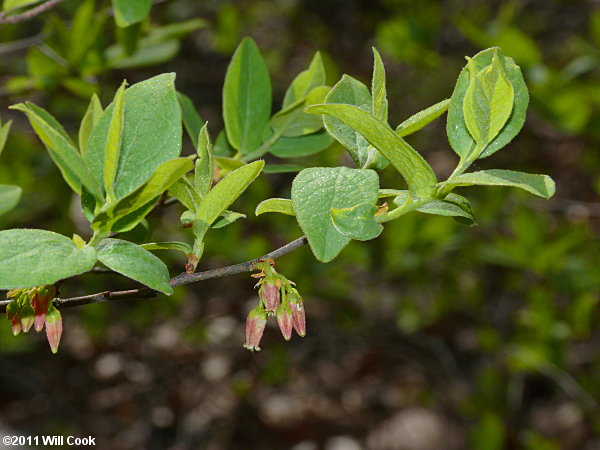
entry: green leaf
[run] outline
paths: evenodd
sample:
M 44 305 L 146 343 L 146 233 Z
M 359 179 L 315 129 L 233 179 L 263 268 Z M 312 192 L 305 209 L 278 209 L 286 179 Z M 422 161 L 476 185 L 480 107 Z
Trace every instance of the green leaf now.
M 214 163 L 213 159 L 212 146 L 210 141 L 210 137 L 208 133 L 207 124 L 204 124 L 199 133 L 197 150 L 198 158 L 195 165 L 194 189 L 199 199 L 203 199 L 207 195 L 211 188 L 214 174 Z
M 165 241 L 163 242 L 146 243 L 140 245 L 143 249 L 151 251 L 152 250 L 176 250 L 181 252 L 186 255 L 191 253 L 192 249 L 190 245 L 186 243 L 182 242 L 174 241 Z
M 286 137 L 295 137 L 312 134 L 324 127 L 321 118 L 304 112 L 304 107 L 314 104 L 322 103 L 331 89 L 327 86 L 319 86 L 314 88 L 302 99 L 275 114 L 270 121 L 270 125 L 276 134 Z
M 88 62 L 84 62 L 89 56 L 90 51 L 95 52 L 91 49 L 97 41 L 99 34 L 103 31 L 106 15 L 103 11 L 96 14 L 97 10 L 95 0 L 85 0 L 74 14 L 69 33 L 67 57 L 71 67 L 80 67 Z
M 1 155 L 6 143 L 10 130 L 12 123 L 11 119 L 9 121 L 2 125 L 0 122 L 0 155 Z
M 238 159 L 227 157 L 216 156 L 214 159 L 214 163 L 220 170 L 220 174 L 227 174 L 247 164 L 245 162 Z
M 328 148 L 334 143 L 334 140 L 326 131 L 320 132 L 308 135 L 291 138 L 287 138 L 283 137 L 277 140 L 277 141 L 274 145 L 270 147 L 269 152 L 280 158 L 291 158 L 309 156 L 320 152 Z
M 304 169 L 306 166 L 301 165 L 297 164 L 270 164 L 264 167 L 264 174 L 290 173 L 296 173 Z
M 525 190 L 535 195 L 545 198 L 549 198 L 553 196 L 555 192 L 555 182 L 547 175 L 532 174 L 509 170 L 493 169 L 475 172 L 466 173 L 454 178 L 451 182 L 443 183 L 452 186 L 469 186 L 476 185 L 517 187 Z
M 78 248 L 72 240 L 59 234 L 45 230 L 27 229 L 12 229 L 0 231 L 0 285 L 0 289 L 30 288 L 30 287 L 53 284 L 59 280 L 66 278 L 91 270 L 96 261 L 96 250 L 91 247 Z
M 0 215 L 2 215 L 13 209 L 18 203 L 20 199 L 22 193 L 22 189 L 18 186 L 10 185 L 6 185 L 0 184 Z
M 103 176 L 105 192 L 109 201 L 115 199 L 114 186 L 115 178 L 119 161 L 119 155 L 123 133 L 124 113 L 124 94 L 126 83 L 125 80 L 118 89 L 113 102 L 114 108 L 111 118 L 106 139 L 106 143 L 104 153 L 104 171 Z
M 103 108 L 97 95 L 93 93 L 90 103 L 81 123 L 78 136 L 80 153 L 83 155 L 87 152 L 87 144 L 93 129 L 99 120 L 103 112 Z
M 437 181 L 434 172 L 427 162 L 405 141 L 400 137 L 386 124 L 380 121 L 364 110 L 355 106 L 344 104 L 325 104 L 308 107 L 307 111 L 313 113 L 328 114 L 333 116 L 358 132 L 390 161 L 406 180 L 411 191 L 417 197 L 427 197 L 433 195 Z
M 92 195 L 97 199 L 102 199 L 101 187 L 98 180 L 90 170 L 77 150 L 74 146 L 64 130 L 52 116 L 41 108 L 30 102 L 18 104 L 9 107 L 23 112 L 27 115 L 33 128 L 47 148 L 50 155 L 60 170 L 65 180 L 74 191 L 79 194 L 81 191 L 81 185 L 85 186 Z
M 476 221 L 471 209 L 470 202 L 464 197 L 454 194 L 449 194 L 444 200 L 436 200 L 416 209 L 417 211 L 428 214 L 436 215 L 449 216 L 464 224 L 471 225 L 475 225 Z
M 514 94 L 514 103 L 510 117 L 499 133 L 485 148 L 479 156 L 481 158 L 489 156 L 508 144 L 518 133 L 524 124 L 529 98 L 527 87 L 519 68 L 511 58 L 503 57 L 498 48 L 490 48 L 479 53 L 472 58 L 472 63 L 479 72 L 492 63 L 493 55 L 497 51 L 498 58 L 503 67 L 505 73 L 513 88 Z M 455 152 L 463 159 L 467 159 L 475 149 L 476 144 L 467 127 L 464 119 L 463 106 L 467 90 L 470 84 L 468 65 L 460 73 L 452 96 L 447 119 L 447 132 L 450 144 Z
M 146 210 L 149 203 L 152 205 L 159 196 L 167 190 L 190 170 L 193 168 L 193 160 L 189 157 L 178 158 L 167 161 L 161 164 L 150 178 L 147 183 L 129 195 L 120 200 L 115 203 L 108 203 L 103 206 L 92 224 L 94 229 L 100 229 L 108 224 L 113 223 L 120 217 L 125 216 L 142 208 Z M 138 222 L 144 217 L 140 216 Z M 109 229 L 116 231 L 113 227 Z
M 206 124 L 204 122 L 198 113 L 191 99 L 181 92 L 177 92 L 178 99 L 181 107 L 184 126 L 196 149 L 198 146 L 198 138 L 201 128 Z
M 137 281 L 153 289 L 169 295 L 173 292 L 170 282 L 170 276 L 167 266 L 158 258 L 147 250 L 133 243 L 122 240 L 109 238 L 101 241 L 97 248 L 97 254 L 98 260 L 111 269 L 127 277 Z
M 264 213 L 273 212 L 284 214 L 292 216 L 296 216 L 292 206 L 292 202 L 290 199 L 278 198 L 270 198 L 272 199 L 267 199 L 258 204 L 255 211 L 255 215 L 257 216 Z
M 404 137 L 422 129 L 431 122 L 447 111 L 450 104 L 450 99 L 446 99 L 413 115 L 399 125 L 398 126 L 395 131 L 400 137 Z
M 3 10 L 6 12 L 17 9 L 21 8 L 38 3 L 42 0 L 4 0 L 3 5 Z
M 479 147 L 483 148 L 496 137 L 507 121 L 512 111 L 514 100 L 514 91 L 512 85 L 508 79 L 500 61 L 497 50 L 493 53 L 492 64 L 479 71 L 471 59 L 467 65 L 469 72 L 469 85 L 465 94 L 463 105 L 463 111 L 465 123 L 469 132 Z
M 177 157 L 181 151 L 182 127 L 181 111 L 174 86 L 175 74 L 163 74 L 133 85 L 126 90 L 124 96 L 124 121 L 121 145 L 114 189 L 116 200 L 120 199 L 134 191 L 149 179 L 161 163 Z M 115 103 L 107 107 L 93 131 L 88 142 L 88 148 L 84 157 L 87 164 L 98 179 L 103 179 L 106 141 Z
M 201 200 L 194 188 L 194 187 L 188 177 L 182 177 L 169 188 L 169 194 L 176 198 L 188 209 L 195 212 L 197 207 Z
M 221 130 L 218 134 L 213 147 L 213 155 L 220 157 L 228 157 L 234 153 L 234 149 L 230 145 L 227 139 L 227 136 L 225 130 Z
M 229 142 L 234 148 L 245 154 L 257 149 L 262 143 L 262 136 L 258 130 L 263 130 L 268 123 L 271 111 L 271 85 L 267 67 L 254 41 L 249 38 L 245 38 L 236 49 L 226 74 L 223 95 L 223 113 L 226 131 Z
M 238 212 L 231 211 L 226 210 L 222 214 L 212 225 L 211 228 L 216 229 L 222 228 L 242 218 L 246 218 L 246 215 Z
M 334 259 L 345 246 L 350 242 L 350 238 L 338 232 L 332 221 L 331 209 L 340 209 L 352 207 L 361 203 L 373 203 L 377 201 L 378 187 L 378 177 L 376 171 L 361 169 L 351 169 L 344 166 L 334 168 L 308 168 L 299 173 L 294 180 L 292 186 L 292 204 L 299 224 L 306 236 L 315 257 L 322 262 L 328 262 Z
M 374 215 L 378 208 L 376 204 L 368 203 L 361 203 L 353 207 L 340 209 L 333 209 L 331 210 L 333 224 L 339 233 L 352 239 L 364 241 L 373 239 L 380 235 L 384 227 L 374 219 Z
M 258 175 L 264 166 L 264 161 L 260 160 L 241 167 L 233 171 L 214 186 L 199 206 L 194 219 L 194 231 L 196 235 L 202 237 L 208 229 L 224 212 L 244 191 Z
M 141 21 L 149 14 L 153 0 L 112 0 L 115 19 L 116 24 L 120 27 L 126 27 Z
M 387 122 L 388 116 L 388 104 L 386 88 L 386 78 L 385 69 L 380 55 L 376 48 L 373 46 L 374 62 L 372 81 L 372 114 L 378 119 Z
M 138 44 L 138 50 L 130 56 L 126 53 L 125 48 L 119 44 L 108 47 L 105 52 L 105 57 L 108 67 L 116 69 L 141 68 L 156 65 L 167 61 L 173 58 L 179 50 L 181 44 L 176 40 L 169 40 L 162 42 L 152 42 L 145 38 L 141 38 Z
M 286 91 L 283 102 L 282 109 L 286 109 L 286 108 L 302 99 L 314 88 L 325 84 L 326 80 L 326 75 L 325 70 L 320 53 L 318 51 L 314 56 L 307 70 L 304 71 L 297 75 Z

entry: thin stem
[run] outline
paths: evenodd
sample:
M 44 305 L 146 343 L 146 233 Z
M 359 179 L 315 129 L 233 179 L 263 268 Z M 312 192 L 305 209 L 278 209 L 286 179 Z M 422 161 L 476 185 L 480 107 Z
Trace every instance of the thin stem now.
M 171 279 L 170 284 L 175 287 L 206 280 L 216 278 L 247 272 L 255 270 L 255 265 L 259 262 L 266 259 L 276 259 L 306 244 L 308 240 L 303 236 L 261 257 L 242 263 L 202 272 L 196 273 L 183 273 Z M 116 300 L 135 299 L 145 299 L 155 297 L 159 294 L 150 288 L 141 288 L 132 290 L 116 291 L 108 291 L 77 297 L 62 299 L 57 297 L 52 301 L 57 308 L 62 309 L 94 303 L 102 303 Z M 0 313 L 5 313 L 10 300 L 0 301 Z
M 42 13 L 54 8 L 65 0 L 50 0 L 44 3 L 43 3 L 38 6 L 28 10 L 20 14 L 9 16 L 7 16 L 7 13 L 0 13 L 0 24 L 14 24 L 25 21 L 29 20 Z

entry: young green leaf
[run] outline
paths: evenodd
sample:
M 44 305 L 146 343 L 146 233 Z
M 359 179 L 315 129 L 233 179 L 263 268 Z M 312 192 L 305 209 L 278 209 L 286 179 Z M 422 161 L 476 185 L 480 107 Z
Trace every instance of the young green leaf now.
M 240 44 L 234 54 L 226 74 L 223 93 L 223 115 L 229 143 L 243 154 L 250 153 L 262 144 L 262 135 L 256 130 L 263 130 L 268 123 L 271 111 L 271 84 L 267 67 L 254 41 L 246 37 Z
M 307 70 L 300 73 L 292 82 L 285 93 L 282 108 L 284 109 L 304 98 L 313 88 L 325 84 L 326 80 L 326 75 L 325 70 L 320 53 L 318 51 L 314 56 Z
M 10 129 L 12 124 L 12 120 L 10 120 L 4 124 L 0 124 L 0 155 L 1 155 L 6 143 Z
M 422 129 L 445 112 L 446 112 L 450 104 L 450 99 L 446 99 L 415 114 L 404 121 L 397 127 L 395 131 L 400 137 L 404 137 Z
M 185 207 L 194 212 L 196 211 L 197 206 L 201 201 L 201 199 L 196 192 L 191 182 L 188 177 L 184 176 L 177 180 L 169 189 L 169 194 L 174 197 L 178 199 Z
M 198 138 L 201 128 L 206 124 L 204 122 L 198 113 L 191 99 L 181 92 L 177 92 L 179 103 L 181 107 L 184 126 L 195 148 L 198 148 Z
M 292 158 L 308 156 L 318 153 L 328 148 L 334 143 L 334 140 L 327 132 L 323 131 L 318 133 L 292 138 L 287 138 L 283 137 L 277 140 L 277 141 L 274 145 L 270 147 L 269 152 L 274 155 L 280 158 Z
M 419 197 L 425 197 L 433 195 L 437 181 L 434 172 L 427 162 L 405 141 L 401 138 L 386 124 L 380 121 L 362 109 L 348 104 L 326 104 L 307 107 L 307 112 L 318 114 L 329 114 L 358 132 L 389 160 L 406 180 L 412 193 Z
M 2 215 L 13 209 L 18 203 L 20 199 L 22 193 L 22 189 L 18 186 L 10 185 L 6 185 L 0 184 L 0 215 Z
M 41 108 L 30 102 L 25 103 L 17 104 L 9 107 L 25 113 L 29 119 L 32 126 L 47 148 L 50 155 L 60 170 L 65 180 L 74 191 L 79 194 L 81 190 L 81 185 L 84 185 L 97 200 L 102 198 L 101 188 L 98 180 L 90 170 L 60 125 L 51 115 Z
M 153 0 L 112 0 L 112 1 L 116 24 L 120 27 L 126 27 L 141 21 L 149 14 Z
M 374 63 L 372 79 L 372 87 L 371 91 L 372 97 L 372 111 L 374 116 L 381 121 L 387 122 L 388 116 L 388 104 L 386 88 L 386 80 L 385 69 L 380 55 L 376 48 L 373 46 Z
M 28 229 L 13 229 L 0 231 L 0 267 L 4 267 L 0 272 L 0 289 L 30 288 L 30 287 L 53 284 L 59 280 L 66 278 L 91 270 L 96 261 L 96 250 L 91 247 L 78 248 L 74 242 L 69 238 L 56 233 L 44 230 Z
M 264 166 L 264 161 L 259 160 L 236 169 L 224 178 L 216 185 L 211 190 L 199 206 L 194 219 L 194 231 L 197 237 L 202 237 L 208 229 L 224 212 L 245 190 L 259 174 Z
M 476 185 L 517 187 L 538 196 L 545 198 L 549 198 L 553 196 L 555 192 L 555 182 L 547 175 L 532 174 L 508 170 L 492 169 L 476 172 L 466 173 L 452 179 L 452 181 L 444 184 L 451 186 L 469 186 Z
M 514 102 L 511 115 L 498 134 L 485 148 L 479 156 L 481 158 L 489 156 L 508 144 L 518 133 L 524 124 L 526 112 L 529 100 L 528 90 L 522 75 L 520 69 L 511 58 L 504 57 L 499 48 L 490 48 L 479 53 L 472 58 L 472 63 L 478 72 L 491 65 L 495 53 L 506 75 L 512 86 L 514 94 Z M 447 134 L 453 150 L 463 159 L 468 158 L 475 149 L 476 143 L 469 132 L 464 117 L 463 106 L 467 90 L 470 84 L 468 65 L 460 73 L 452 96 L 447 119 Z
M 352 207 L 361 203 L 376 203 L 379 185 L 377 173 L 373 170 L 357 169 L 352 169 L 345 167 L 334 168 L 308 168 L 299 173 L 294 180 L 292 186 L 292 203 L 298 223 L 305 234 L 315 257 L 322 262 L 328 262 L 334 259 L 345 246 L 350 242 L 350 238 L 338 232 L 332 221 L 331 209 L 340 209 Z
M 512 111 L 514 100 L 514 91 L 512 85 L 508 79 L 498 56 L 498 51 L 494 51 L 490 65 L 478 72 L 473 60 L 469 59 L 468 67 L 469 73 L 469 86 L 466 91 L 463 106 L 463 111 L 465 123 L 469 132 L 481 150 L 496 137 L 507 121 Z
M 115 200 L 114 187 L 114 183 L 118 165 L 120 148 L 122 139 L 124 118 L 124 93 L 127 82 L 124 81 L 118 90 L 113 101 L 114 109 L 111 118 L 106 139 L 106 144 L 104 152 L 104 171 L 103 176 L 105 192 L 109 201 Z
M 140 246 L 144 249 L 149 251 L 154 250 L 174 250 L 179 251 L 185 254 L 185 255 L 189 254 L 192 250 L 191 246 L 187 243 L 175 241 L 166 241 L 162 242 L 158 242 L 141 244 Z
M 211 228 L 216 229 L 222 228 L 242 218 L 246 218 L 246 215 L 238 212 L 231 211 L 225 210 L 221 215 L 212 225 Z
M 121 199 L 147 182 L 160 164 L 177 157 L 181 153 L 182 127 L 181 111 L 174 86 L 175 75 L 167 73 L 133 85 L 124 91 L 124 121 L 118 165 L 114 183 L 115 199 Z M 87 164 L 98 179 L 102 179 L 104 172 L 105 151 L 108 132 L 115 107 L 114 101 L 104 112 L 91 134 L 84 157 Z
M 153 289 L 169 295 L 173 292 L 170 282 L 170 276 L 167 266 L 158 258 L 147 250 L 133 243 L 118 239 L 108 238 L 101 241 L 97 247 L 97 254 L 98 260 L 111 269 L 127 277 L 137 281 Z
M 274 132 L 285 137 L 297 137 L 312 134 L 324 127 L 321 118 L 304 112 L 304 107 L 314 104 L 322 103 L 331 89 L 327 86 L 319 86 L 314 88 L 302 99 L 275 114 L 271 119 L 270 124 Z
M 272 198 L 263 201 L 257 205 L 255 212 L 256 217 L 257 216 L 264 213 L 273 212 L 294 216 L 296 216 L 292 206 L 292 202 L 290 199 L 276 198 Z
M 213 159 L 212 146 L 210 141 L 210 137 L 208 133 L 207 124 L 204 124 L 199 133 L 197 150 L 198 158 L 195 165 L 194 189 L 198 197 L 202 199 L 207 195 L 211 188 L 214 172 L 214 163 Z
M 476 225 L 476 221 L 471 209 L 470 203 L 466 198 L 456 194 L 449 194 L 445 199 L 432 201 L 416 209 L 416 211 L 428 214 L 436 215 L 449 216 L 464 224 L 471 225 Z
M 226 174 L 238 169 L 238 168 L 243 167 L 247 163 L 238 159 L 228 157 L 224 157 L 216 156 L 214 159 L 215 166 L 219 168 L 221 175 Z
M 340 209 L 332 209 L 331 213 L 333 225 L 339 233 L 352 239 L 364 241 L 373 239 L 380 235 L 383 230 L 383 226 L 374 220 L 374 215 L 378 208 L 376 204 L 368 203 L 361 203 L 353 207 Z
M 87 144 L 92 131 L 99 120 L 103 112 L 102 106 L 97 95 L 93 94 L 92 98 L 80 125 L 78 137 L 80 154 L 84 155 L 87 150 Z

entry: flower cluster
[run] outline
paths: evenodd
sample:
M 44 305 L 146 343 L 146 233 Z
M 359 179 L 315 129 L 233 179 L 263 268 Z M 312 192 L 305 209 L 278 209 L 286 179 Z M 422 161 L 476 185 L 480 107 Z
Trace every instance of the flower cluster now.
M 302 298 L 295 287 L 295 283 L 276 271 L 271 260 L 259 261 L 255 266 L 260 272 L 251 276 L 260 279 L 256 285 L 259 289 L 259 301 L 258 306 L 251 310 L 246 320 L 246 339 L 244 347 L 252 351 L 260 351 L 259 344 L 264 332 L 267 321 L 270 316 L 276 316 L 278 325 L 285 340 L 290 340 L 294 329 L 299 336 L 304 337 L 306 333 L 305 314 Z
M 7 299 L 13 299 L 8 305 L 6 311 L 7 317 L 11 322 L 13 335 L 16 336 L 22 331 L 26 334 L 32 326 L 39 333 L 45 326 L 47 338 L 52 352 L 57 353 L 62 333 L 62 318 L 60 313 L 51 302 L 57 292 L 54 285 L 42 286 L 29 289 L 15 289 L 7 292 Z

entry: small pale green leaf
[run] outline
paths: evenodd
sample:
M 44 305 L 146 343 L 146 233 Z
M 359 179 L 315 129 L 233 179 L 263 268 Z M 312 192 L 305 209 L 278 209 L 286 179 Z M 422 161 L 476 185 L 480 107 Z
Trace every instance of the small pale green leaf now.
M 88 141 L 93 129 L 103 113 L 103 108 L 97 95 L 93 94 L 89 105 L 80 125 L 78 137 L 80 154 L 84 155 L 86 153 Z
M 320 53 L 318 51 L 314 56 L 307 70 L 300 73 L 292 82 L 285 93 L 282 108 L 285 109 L 291 105 L 302 99 L 315 87 L 326 84 L 326 75 L 325 70 Z
M 127 277 L 137 281 L 153 289 L 169 295 L 173 292 L 170 282 L 170 276 L 167 266 L 158 258 L 147 250 L 133 243 L 118 239 L 109 238 L 101 241 L 97 248 L 97 254 L 98 260 L 111 269 Z
M 216 156 L 214 159 L 214 163 L 219 169 L 221 174 L 227 174 L 247 164 L 245 162 L 238 159 L 227 157 Z
M 245 190 L 259 174 L 264 166 L 264 161 L 260 160 L 241 167 L 233 171 L 214 186 L 197 209 L 194 221 L 194 230 L 197 236 L 203 236 L 208 229 L 223 213 Z
M 332 115 L 359 133 L 390 161 L 406 180 L 411 191 L 417 197 L 432 195 L 435 189 L 436 177 L 432 169 L 422 156 L 418 153 L 405 141 L 400 137 L 386 124 L 380 121 L 364 110 L 355 106 L 344 104 L 325 104 L 308 107 L 307 112 Z
M 105 192 L 109 201 L 115 199 L 114 188 L 114 183 L 119 161 L 119 154 L 122 140 L 124 117 L 124 92 L 127 84 L 125 80 L 118 89 L 113 102 L 114 108 L 111 118 L 106 139 L 106 144 L 104 154 L 104 171 L 103 176 Z
M 328 262 L 334 259 L 345 246 L 350 242 L 350 238 L 339 232 L 333 224 L 331 213 L 332 209 L 340 209 L 352 207 L 361 203 L 376 203 L 379 185 L 378 175 L 374 170 L 352 169 L 343 166 L 335 168 L 308 168 L 299 173 L 294 180 L 292 186 L 292 203 L 298 223 L 305 234 L 315 257 L 322 262 Z
M 508 144 L 518 133 L 524 124 L 529 98 L 528 91 L 520 69 L 511 58 L 503 57 L 499 48 L 490 48 L 479 53 L 472 58 L 472 63 L 478 72 L 491 65 L 495 51 L 514 92 L 514 103 L 511 114 L 506 123 L 499 133 L 485 148 L 479 156 L 481 158 L 489 156 Z M 476 144 L 465 123 L 463 108 L 466 92 L 470 84 L 468 65 L 460 73 L 452 96 L 447 118 L 447 133 L 449 141 L 453 149 L 462 159 L 466 159 L 475 149 Z
M 262 136 L 258 130 L 263 130 L 268 123 L 271 111 L 271 85 L 268 70 L 265 62 L 253 40 L 245 38 L 236 49 L 226 74 L 223 92 L 223 113 L 226 131 L 229 142 L 233 147 L 244 154 L 249 153 L 258 148 L 262 143 Z
M 177 97 L 174 84 L 175 74 L 167 73 L 133 85 L 124 91 L 124 123 L 119 158 L 114 187 L 116 200 L 120 199 L 128 195 L 147 182 L 160 164 L 177 157 L 181 153 L 182 127 L 181 109 Z M 98 179 L 103 179 L 106 141 L 111 120 L 115 107 L 114 103 L 107 107 L 91 134 L 86 152 L 84 156 L 86 163 Z
M 469 60 L 468 68 L 469 74 L 469 85 L 465 94 L 463 109 L 465 123 L 469 132 L 479 147 L 483 148 L 496 137 L 507 121 L 512 111 L 514 100 L 514 91 L 512 85 L 508 79 L 499 58 L 497 49 L 493 54 L 491 65 L 479 71 L 473 60 Z
M 555 183 L 549 176 L 545 175 L 524 173 L 516 171 L 495 169 L 467 173 L 460 175 L 447 184 L 450 186 L 469 186 L 476 185 L 517 187 L 538 196 L 545 198 L 549 198 L 553 196 L 555 192 Z
M 264 213 L 273 212 L 294 216 L 296 216 L 292 206 L 292 202 L 290 199 L 278 198 L 272 198 L 263 201 L 257 205 L 255 212 L 257 216 Z
M 204 124 L 199 133 L 197 150 L 198 158 L 195 165 L 194 188 L 196 193 L 200 199 L 204 198 L 208 193 L 211 187 L 214 174 L 214 165 L 212 147 L 209 134 L 208 133 L 207 124 Z
M 338 232 L 352 239 L 364 241 L 373 239 L 380 235 L 384 227 L 374 219 L 374 215 L 378 208 L 376 204 L 368 203 L 361 203 L 353 207 L 340 209 L 332 209 L 332 222 Z
M 165 62 L 171 59 L 176 55 L 180 48 L 180 44 L 178 40 L 173 39 L 162 42 L 153 42 L 146 38 L 141 38 L 138 44 L 138 50 L 130 56 L 126 53 L 125 48 L 119 44 L 112 45 L 105 50 L 105 58 L 107 62 L 107 66 L 114 69 L 121 69 L 138 68 L 152 66 Z
M 221 130 L 218 134 L 213 147 L 213 155 L 221 157 L 228 157 L 234 153 L 234 149 L 230 145 L 227 139 L 227 136 L 225 130 Z
M 99 181 L 90 170 L 64 131 L 64 130 L 51 115 L 41 108 L 30 102 L 26 102 L 9 107 L 24 112 L 29 119 L 32 126 L 47 148 L 50 155 L 60 170 L 65 180 L 74 191 L 79 194 L 81 190 L 82 183 L 96 199 L 102 199 L 101 189 Z
M 126 27 L 141 21 L 149 14 L 153 0 L 112 0 L 115 19 L 116 24 L 120 27 Z
M 0 155 L 1 155 L 6 143 L 10 130 L 12 123 L 11 119 L 9 121 L 4 124 L 0 124 Z
M 330 89 L 328 86 L 319 86 L 314 88 L 303 98 L 274 115 L 271 119 L 270 124 L 273 130 L 278 134 L 284 137 L 297 137 L 311 134 L 316 132 L 323 128 L 323 123 L 321 118 L 304 112 L 304 107 L 314 104 L 323 103 Z
M 162 242 L 158 242 L 141 244 L 140 246 L 144 249 L 149 251 L 154 250 L 176 250 L 181 252 L 186 255 L 191 253 L 192 249 L 190 245 L 186 243 L 182 242 L 174 241 L 166 241 Z
M 176 198 L 187 208 L 195 212 L 197 207 L 201 200 L 197 193 L 195 191 L 194 187 L 188 177 L 182 177 L 169 188 L 169 194 Z
M 212 225 L 211 228 L 216 229 L 222 228 L 242 218 L 246 218 L 246 215 L 238 212 L 231 211 L 226 210 L 222 214 Z
M 28 229 L 12 229 L 0 231 L 0 268 L 0 289 L 30 288 L 36 286 L 52 284 L 60 280 L 91 270 L 96 261 L 96 250 L 91 247 L 78 248 L 74 242 L 69 238 L 56 233 L 44 230 Z
M 334 140 L 327 132 L 323 131 L 318 133 L 292 138 L 287 138 L 283 137 L 277 140 L 277 141 L 274 145 L 270 147 L 269 152 L 280 158 L 291 158 L 309 156 L 320 152 L 328 148 L 334 143 Z
M 446 112 L 450 104 L 450 99 L 446 99 L 413 115 L 396 127 L 396 132 L 401 138 L 420 130 L 444 113 Z
M 184 126 L 195 148 L 198 148 L 198 137 L 201 129 L 205 124 L 205 123 L 200 116 L 195 107 L 192 100 L 184 94 L 177 92 L 179 103 L 181 107 Z
M 22 193 L 22 189 L 18 186 L 10 185 L 6 185 L 0 184 L 0 215 L 2 215 L 13 209 L 18 203 L 20 199 Z
M 475 225 L 476 221 L 471 209 L 470 203 L 466 198 L 456 194 L 449 194 L 444 200 L 436 200 L 416 209 L 417 211 L 428 214 L 436 215 L 449 216 L 464 224 L 471 225 Z
M 372 111 L 374 116 L 378 119 L 387 122 L 388 116 L 388 104 L 386 88 L 386 78 L 385 69 L 380 55 L 376 48 L 373 46 L 374 62 L 372 81 L 372 87 L 371 91 L 372 99 Z

